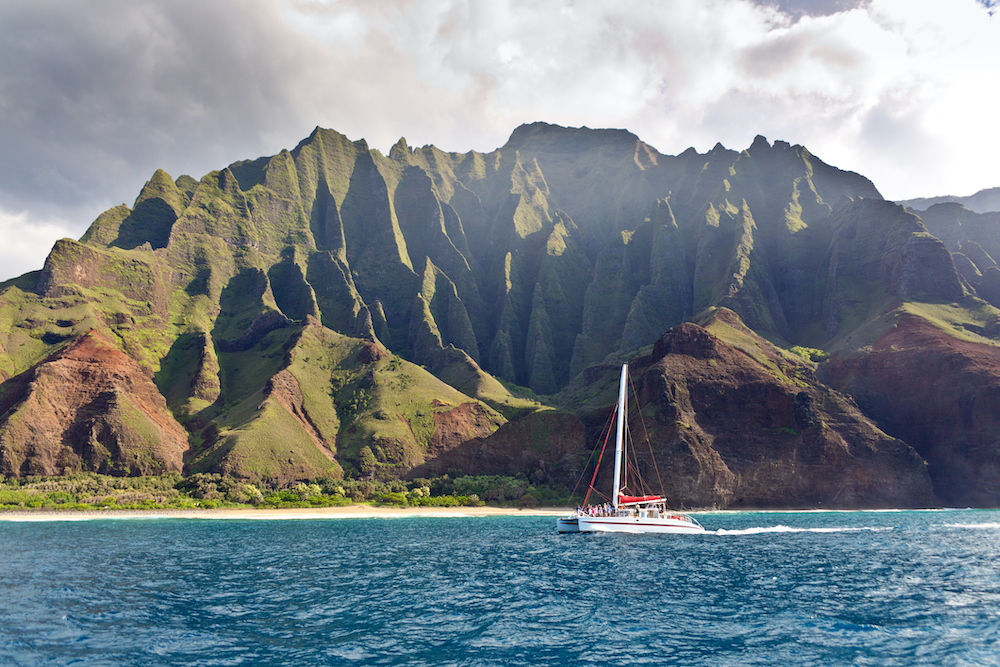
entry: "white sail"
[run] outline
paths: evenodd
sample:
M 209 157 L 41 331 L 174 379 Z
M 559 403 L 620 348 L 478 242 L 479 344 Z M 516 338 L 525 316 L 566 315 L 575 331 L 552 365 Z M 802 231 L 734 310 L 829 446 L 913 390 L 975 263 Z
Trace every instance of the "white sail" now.
M 621 373 L 617 412 L 615 461 L 614 482 L 612 501 L 613 505 L 617 510 L 623 477 L 622 464 L 624 460 L 624 429 L 627 418 L 626 405 L 627 365 L 623 364 Z

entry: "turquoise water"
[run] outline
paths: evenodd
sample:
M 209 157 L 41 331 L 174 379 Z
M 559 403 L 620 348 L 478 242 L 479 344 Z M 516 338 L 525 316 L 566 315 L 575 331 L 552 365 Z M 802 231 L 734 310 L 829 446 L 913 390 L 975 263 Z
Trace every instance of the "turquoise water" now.
M 556 534 L 554 518 L 518 517 L 301 520 L 230 520 L 134 519 L 0 523 L 0 665 L 998 665 L 1000 659 L 1000 511 L 943 511 L 939 512 L 724 513 L 699 515 L 707 535 Z

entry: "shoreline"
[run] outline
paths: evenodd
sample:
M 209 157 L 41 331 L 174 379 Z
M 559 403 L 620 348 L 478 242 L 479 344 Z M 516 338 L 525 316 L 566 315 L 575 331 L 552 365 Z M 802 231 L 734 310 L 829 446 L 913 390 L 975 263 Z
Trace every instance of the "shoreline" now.
M 102 510 L 36 510 L 32 509 L 0 510 L 0 522 L 81 521 L 107 519 L 129 519 L 280 520 L 400 518 L 419 517 L 461 518 L 511 516 L 531 516 L 554 517 L 564 516 L 574 510 L 569 507 L 543 507 L 526 509 L 488 506 L 470 507 L 405 507 L 357 504 L 338 507 L 262 509 L 257 508 L 133 510 L 110 509 Z M 831 513 L 874 512 L 881 513 L 973 510 L 982 508 L 938 508 L 877 508 L 855 509 L 800 508 L 794 509 L 724 509 L 702 508 L 683 511 L 688 514 L 705 515 L 736 513 Z
M 571 508 L 546 507 L 530 509 L 495 507 L 404 507 L 356 505 L 334 507 L 270 509 L 241 508 L 237 509 L 169 510 L 35 510 L 0 510 L 0 521 L 65 521 L 136 518 L 159 519 L 196 519 L 219 520 L 243 519 L 252 520 L 354 519 L 367 518 L 448 517 L 455 518 L 497 516 L 561 516 L 570 512 Z

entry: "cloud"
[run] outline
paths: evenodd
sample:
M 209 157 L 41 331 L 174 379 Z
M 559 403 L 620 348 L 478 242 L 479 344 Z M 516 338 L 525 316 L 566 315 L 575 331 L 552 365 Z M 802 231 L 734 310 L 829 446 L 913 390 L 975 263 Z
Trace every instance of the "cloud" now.
M 294 94 L 294 87 L 283 89 L 283 68 L 309 55 L 297 52 L 291 31 L 268 44 L 265 37 L 282 23 L 269 3 L 255 3 L 255 10 L 238 17 L 232 3 L 171 2 L 166 4 L 96 0 L 86 6 L 51 2 L 7 4 L 0 11 L 3 38 L 0 42 L 0 95 L 6 116 L 0 132 L 4 145 L 20 156 L 20 160 L 4 159 L 0 165 L 0 184 L 8 196 L 43 196 L 57 206 L 95 195 L 92 189 L 120 179 L 136 180 L 131 169 L 140 164 L 152 164 L 152 160 L 178 161 L 183 165 L 230 159 L 235 136 L 246 145 L 261 144 L 260 135 L 287 121 L 295 102 L 280 102 Z
M 541 120 L 567 125 L 628 128 L 663 152 L 677 153 L 692 145 L 703 151 L 720 141 L 731 148 L 746 148 L 756 134 L 803 144 L 826 161 L 870 176 L 888 198 L 965 193 L 996 185 L 992 162 L 1000 147 L 992 108 L 993 63 L 1000 62 L 1000 19 L 991 15 L 994 0 L 719 0 L 528 1 L 400 0 L 374 3 L 357 0 L 172 0 L 93 0 L 87 3 L 38 2 L 0 3 L 0 204 L 8 212 L 5 224 L 45 230 L 56 219 L 75 237 L 105 208 L 132 199 L 156 168 L 198 176 L 236 160 L 267 155 L 295 145 L 316 125 L 333 128 L 385 151 L 402 135 L 415 145 L 433 143 L 446 150 L 493 150 L 521 123 Z
M 0 263 L 6 275 L 1 280 L 21 275 L 28 272 L 41 269 L 49 250 L 56 241 L 71 235 L 69 229 L 62 222 L 37 222 L 27 225 L 27 213 L 13 213 L 0 209 Z

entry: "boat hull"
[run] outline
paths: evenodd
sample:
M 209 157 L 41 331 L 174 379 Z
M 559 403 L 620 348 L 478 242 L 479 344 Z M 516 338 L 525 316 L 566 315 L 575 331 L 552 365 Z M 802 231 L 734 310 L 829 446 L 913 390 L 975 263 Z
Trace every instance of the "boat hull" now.
M 579 521 L 577 516 L 571 516 L 573 517 L 557 518 L 557 531 L 560 533 L 571 533 L 580 532 L 579 527 Z
M 667 518 L 656 518 L 635 516 L 623 517 L 585 517 L 581 516 L 578 520 L 578 532 L 617 532 L 640 533 L 675 534 L 697 534 L 705 532 L 704 528 L 698 523 L 681 519 Z

